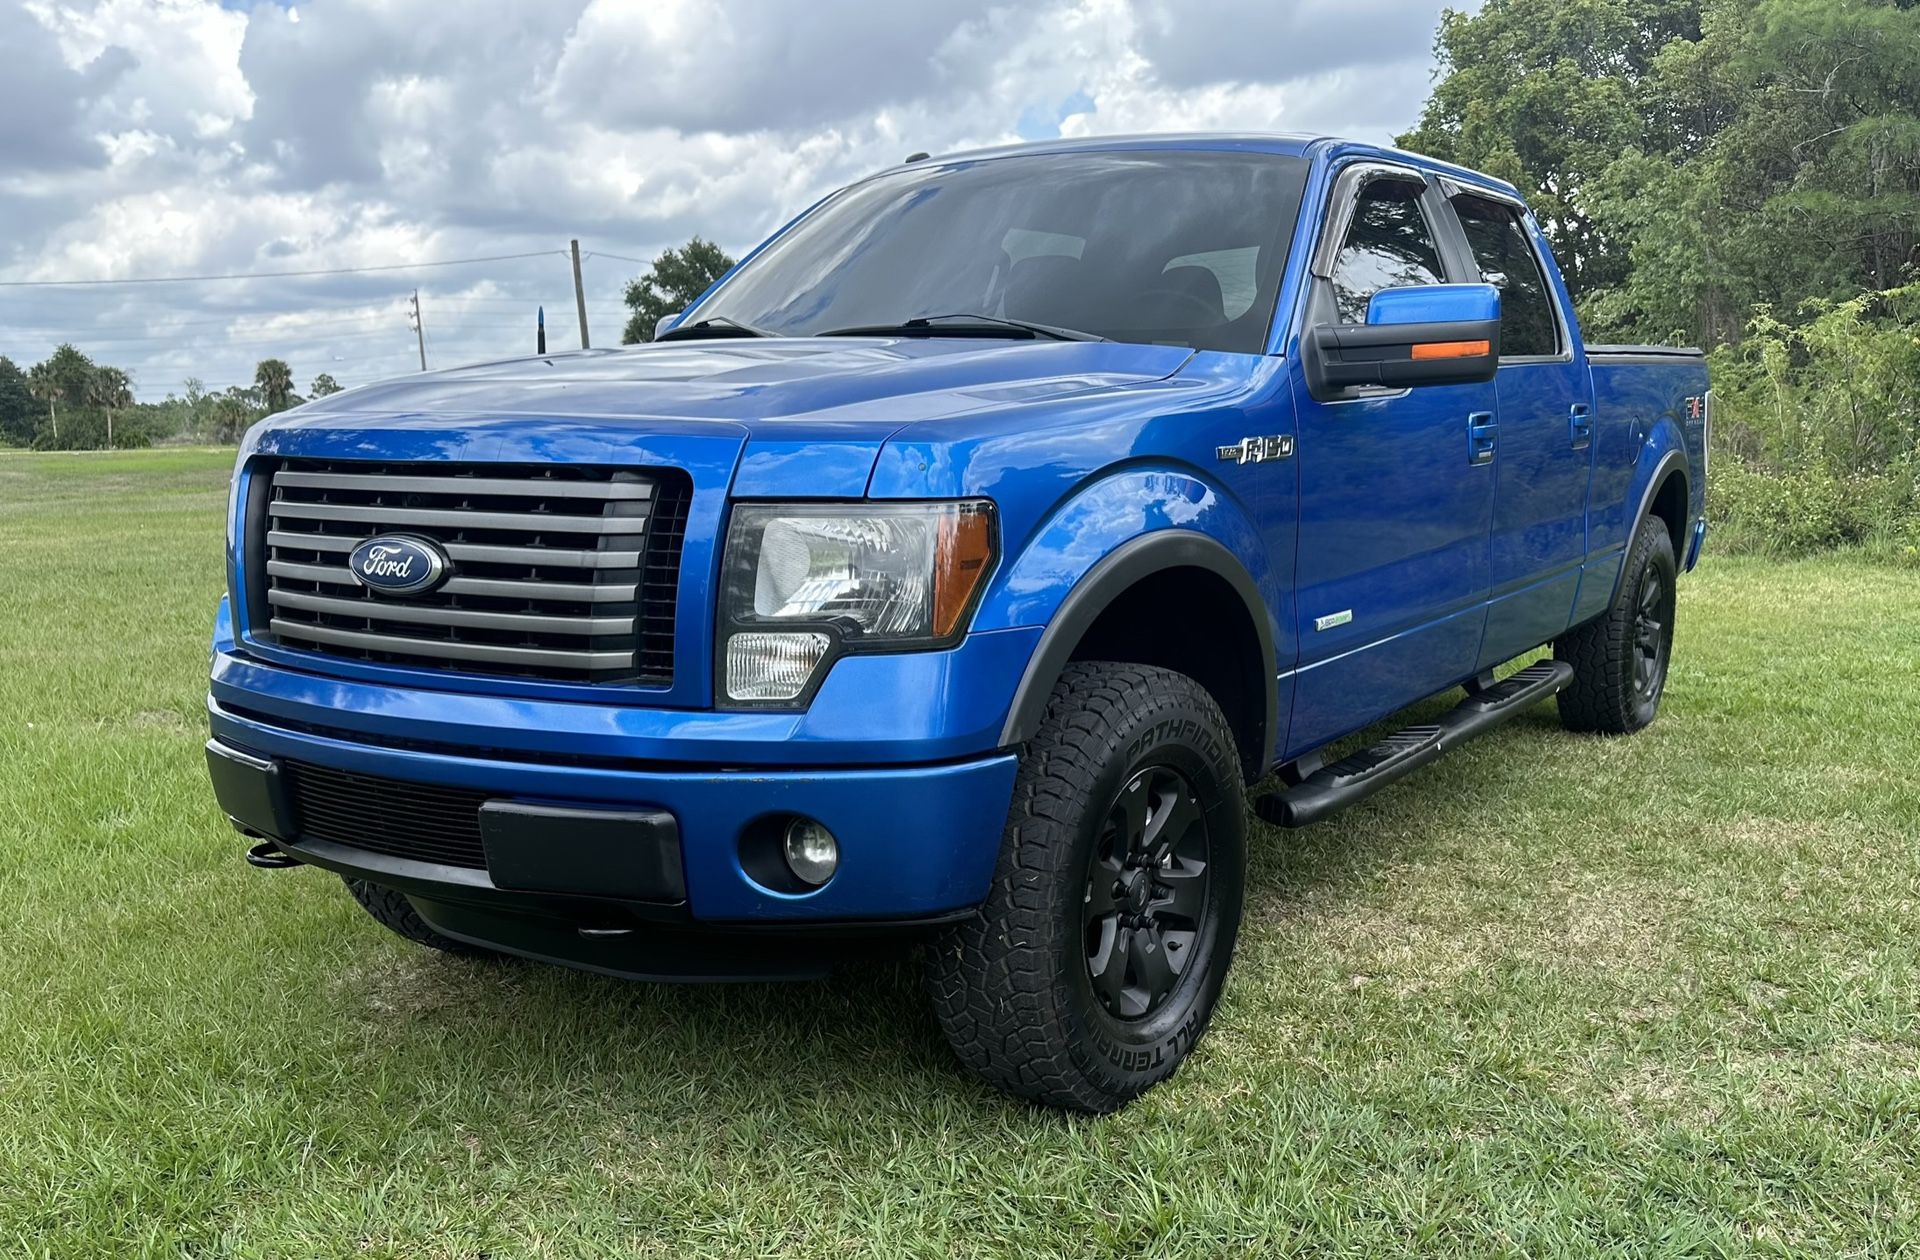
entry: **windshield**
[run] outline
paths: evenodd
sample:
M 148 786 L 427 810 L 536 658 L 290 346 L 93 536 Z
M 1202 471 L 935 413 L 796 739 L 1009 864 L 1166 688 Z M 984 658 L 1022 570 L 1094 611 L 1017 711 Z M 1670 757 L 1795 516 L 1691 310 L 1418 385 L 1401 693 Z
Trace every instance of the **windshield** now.
M 911 319 L 970 314 L 1078 330 L 1117 340 L 1261 354 L 1309 166 L 1303 159 L 1265 153 L 1158 152 L 1039 154 L 905 170 L 863 182 L 837 194 L 750 261 L 693 315 L 696 320 L 721 319 L 792 337 L 899 325 Z

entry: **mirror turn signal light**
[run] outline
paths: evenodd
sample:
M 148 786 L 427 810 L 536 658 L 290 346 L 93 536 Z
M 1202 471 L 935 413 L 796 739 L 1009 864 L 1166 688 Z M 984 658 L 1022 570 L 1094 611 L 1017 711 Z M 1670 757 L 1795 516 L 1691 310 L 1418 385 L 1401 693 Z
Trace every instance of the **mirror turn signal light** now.
M 1415 343 L 1411 348 L 1411 358 L 1415 360 L 1426 360 L 1485 356 L 1490 353 L 1490 342 L 1485 340 Z

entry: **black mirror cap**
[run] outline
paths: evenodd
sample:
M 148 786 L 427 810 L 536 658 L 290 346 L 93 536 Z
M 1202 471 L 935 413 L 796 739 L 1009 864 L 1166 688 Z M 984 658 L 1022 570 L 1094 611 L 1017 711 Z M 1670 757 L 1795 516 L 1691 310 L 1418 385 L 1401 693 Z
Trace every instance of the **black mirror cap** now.
M 1313 328 L 1303 342 L 1303 365 L 1310 393 L 1318 401 L 1332 401 L 1356 388 L 1375 387 L 1399 389 L 1425 385 L 1483 383 L 1493 379 L 1498 367 L 1500 347 L 1499 319 L 1479 321 L 1361 325 L 1326 324 Z
M 684 315 L 685 311 L 677 311 L 667 314 L 656 321 L 651 339 L 656 340 L 676 326 Z

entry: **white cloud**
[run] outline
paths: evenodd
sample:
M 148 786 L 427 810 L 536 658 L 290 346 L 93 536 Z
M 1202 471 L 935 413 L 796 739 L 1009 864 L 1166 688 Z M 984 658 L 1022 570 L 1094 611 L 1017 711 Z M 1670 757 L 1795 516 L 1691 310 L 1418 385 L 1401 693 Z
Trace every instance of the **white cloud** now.
M 1442 0 L 998 0 L 975 6 L 772 0 L 338 0 L 297 10 L 262 1 L 243 13 L 203 0 L 0 0 L 0 44 L 10 51 L 0 96 L 0 278 L 98 278 L 344 267 L 561 249 L 576 236 L 587 250 L 646 258 L 699 232 L 738 252 L 830 189 L 916 150 L 944 151 L 1038 135 L 1195 129 L 1330 131 L 1383 141 L 1413 122 L 1428 86 L 1428 49 Z M 551 345 L 572 343 L 570 273 L 557 255 L 487 267 L 202 285 L 0 290 L 0 353 L 32 362 L 64 339 L 133 371 L 142 397 L 159 397 L 191 372 L 218 386 L 240 380 L 269 352 L 289 358 L 302 382 L 323 369 L 350 383 L 407 368 L 415 350 L 401 310 L 418 282 L 436 363 L 530 349 L 533 307 L 548 306 Z M 596 340 L 618 337 L 620 286 L 637 268 L 600 257 L 587 264 Z
M 247 27 L 246 15 L 193 0 L 104 0 L 90 7 L 32 2 L 25 7 L 56 37 L 68 66 L 86 65 L 107 54 L 125 56 L 129 67 L 100 102 L 94 122 L 104 131 L 135 129 L 190 136 L 218 131 L 247 114 L 253 98 L 238 66 L 238 51 Z

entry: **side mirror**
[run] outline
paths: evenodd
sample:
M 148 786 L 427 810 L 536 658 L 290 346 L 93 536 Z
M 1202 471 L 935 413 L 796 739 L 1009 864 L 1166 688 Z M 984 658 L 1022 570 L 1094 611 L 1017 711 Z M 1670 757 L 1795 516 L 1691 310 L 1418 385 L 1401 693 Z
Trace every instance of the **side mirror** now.
M 657 340 L 663 335 L 679 325 L 685 315 L 685 311 L 676 311 L 662 317 L 656 322 L 653 332 L 653 339 Z
M 1500 300 L 1499 290 L 1485 283 L 1388 288 L 1373 295 L 1364 325 L 1326 324 L 1312 328 L 1303 343 L 1303 365 L 1310 393 L 1323 402 L 1356 387 L 1404 388 L 1425 385 L 1475 383 L 1493 380 L 1499 360 Z

